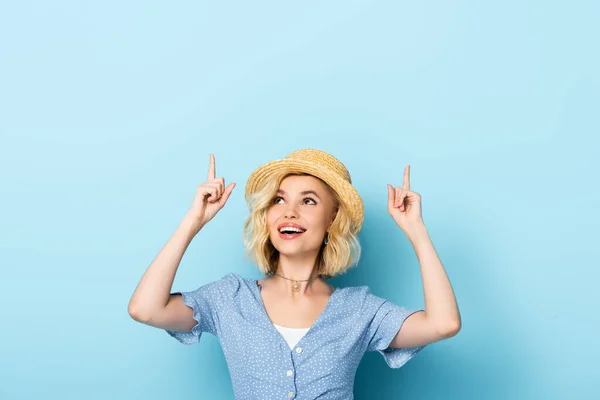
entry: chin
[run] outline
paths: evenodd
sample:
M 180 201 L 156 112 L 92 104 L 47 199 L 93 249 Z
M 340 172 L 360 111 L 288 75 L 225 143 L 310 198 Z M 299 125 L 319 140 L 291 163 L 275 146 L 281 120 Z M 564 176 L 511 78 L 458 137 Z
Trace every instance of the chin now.
M 320 250 L 316 248 L 314 249 L 299 246 L 295 243 L 288 243 L 290 242 L 284 243 L 278 242 L 274 247 L 280 254 L 288 256 L 298 255 L 306 253 L 312 253 Z

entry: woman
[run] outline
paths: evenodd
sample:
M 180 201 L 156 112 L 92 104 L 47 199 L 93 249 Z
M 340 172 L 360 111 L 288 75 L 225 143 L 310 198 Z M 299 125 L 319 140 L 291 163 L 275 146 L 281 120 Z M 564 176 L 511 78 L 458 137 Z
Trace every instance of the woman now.
M 425 310 L 410 310 L 374 295 L 367 286 L 333 288 L 325 279 L 341 274 L 358 261 L 361 249 L 357 237 L 363 222 L 363 204 L 344 165 L 329 153 L 313 149 L 302 149 L 258 167 L 249 177 L 246 188 L 246 198 L 251 211 L 244 230 L 246 250 L 264 275 L 264 279 L 256 280 L 230 273 L 191 292 L 170 293 L 175 274 L 185 250 L 193 238 L 223 208 L 236 183 L 225 186 L 224 178 L 216 178 L 214 155 L 210 156 L 209 180 L 199 186 L 191 207 L 177 230 L 144 274 L 129 303 L 129 313 L 137 321 L 165 330 L 184 344 L 198 343 L 203 331 L 218 336 L 228 364 L 236 399 L 352 399 L 355 372 L 365 351 L 379 351 L 391 368 L 399 368 L 428 344 L 453 336 L 460 330 L 461 321 L 453 290 L 431 242 L 421 216 L 420 195 L 410 190 L 409 167 L 405 167 L 403 187 L 388 186 L 388 211 L 412 243 L 420 262 L 425 296 Z

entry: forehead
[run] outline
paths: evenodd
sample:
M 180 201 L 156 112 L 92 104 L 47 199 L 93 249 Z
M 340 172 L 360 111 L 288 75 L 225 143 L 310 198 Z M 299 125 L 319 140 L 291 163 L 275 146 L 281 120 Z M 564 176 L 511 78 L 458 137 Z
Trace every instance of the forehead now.
M 280 189 L 288 193 L 299 192 L 307 190 L 312 190 L 316 191 L 319 195 L 324 195 L 329 192 L 327 185 L 322 181 L 314 176 L 308 175 L 292 175 L 288 176 L 281 181 L 279 188 Z

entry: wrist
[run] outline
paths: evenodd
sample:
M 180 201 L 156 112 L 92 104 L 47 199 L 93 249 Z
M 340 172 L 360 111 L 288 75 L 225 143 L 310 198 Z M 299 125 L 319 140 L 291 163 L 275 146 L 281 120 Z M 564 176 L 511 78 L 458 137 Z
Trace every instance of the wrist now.
M 196 217 L 189 214 L 186 214 L 182 220 L 179 226 L 180 228 L 191 231 L 195 234 L 197 233 L 204 227 L 205 223 L 200 220 Z
M 423 221 L 421 220 L 420 222 L 416 223 L 412 226 L 410 228 L 406 233 L 409 240 L 414 243 L 428 236 L 428 231 Z

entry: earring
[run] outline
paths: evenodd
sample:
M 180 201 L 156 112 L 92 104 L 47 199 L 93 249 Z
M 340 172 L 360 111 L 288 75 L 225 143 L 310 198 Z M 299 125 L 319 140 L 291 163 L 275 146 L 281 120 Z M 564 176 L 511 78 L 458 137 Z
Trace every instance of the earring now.
M 327 235 L 324 241 L 324 244 L 327 245 L 329 241 L 328 238 L 329 235 Z

